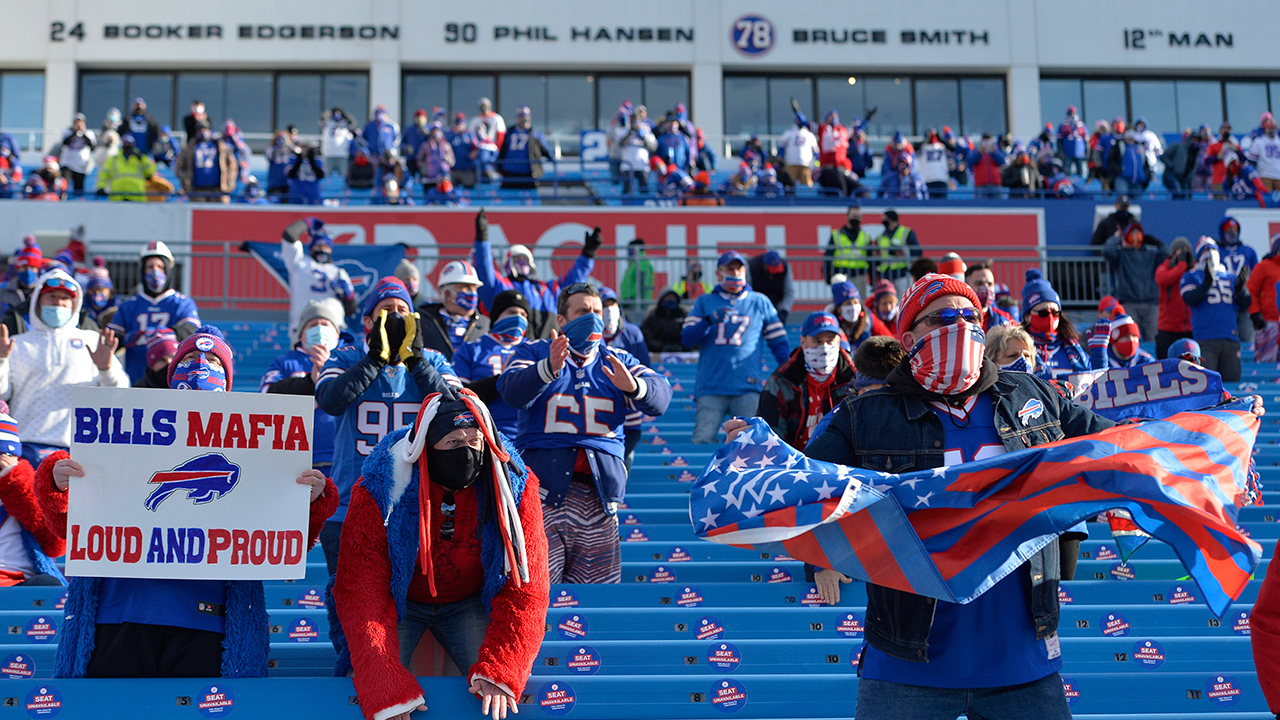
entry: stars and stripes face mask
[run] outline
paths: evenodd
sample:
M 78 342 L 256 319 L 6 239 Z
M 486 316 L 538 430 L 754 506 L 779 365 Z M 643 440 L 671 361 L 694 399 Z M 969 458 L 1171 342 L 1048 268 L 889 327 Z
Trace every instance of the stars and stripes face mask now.
M 915 344 L 909 359 L 912 374 L 925 390 L 945 395 L 955 394 L 968 389 L 976 383 L 981 371 L 985 342 L 985 334 L 978 326 L 964 322 L 955 322 L 928 333 Z

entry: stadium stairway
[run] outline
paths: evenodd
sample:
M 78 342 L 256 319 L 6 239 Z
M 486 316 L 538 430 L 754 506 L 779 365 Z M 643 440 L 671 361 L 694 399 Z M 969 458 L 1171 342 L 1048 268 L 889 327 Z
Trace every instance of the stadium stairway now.
M 789 558 L 702 542 L 694 536 L 688 517 L 688 490 L 715 447 L 691 445 L 695 364 L 654 362 L 678 389 L 668 415 L 645 422 L 621 519 L 623 583 L 610 586 L 553 585 L 542 648 L 521 701 L 521 718 L 620 718 L 853 718 L 866 597 L 862 584 L 845 585 L 837 607 L 822 605 L 801 564 Z M 1275 510 L 1280 491 L 1280 368 L 1247 363 L 1245 381 L 1231 386 L 1233 394 L 1258 392 L 1276 409 L 1264 417 L 1257 452 L 1265 505 L 1243 509 L 1239 525 L 1264 547 L 1264 561 L 1240 598 L 1221 619 L 1208 610 L 1169 546 L 1152 540 L 1123 566 L 1105 524 L 1089 523 L 1090 540 L 1082 543 L 1077 578 L 1061 586 L 1064 684 L 1075 717 L 1084 720 L 1200 720 L 1213 717 L 1253 720 L 1271 719 L 1257 682 L 1250 649 L 1248 617 L 1280 532 Z M 360 718 L 350 679 L 330 677 L 335 655 L 327 637 L 322 555 L 313 549 L 304 580 L 265 583 L 271 630 L 270 671 L 267 679 L 51 680 L 62 615 L 63 588 L 12 588 L 0 593 L 0 673 L 14 679 L 0 684 L 0 717 L 187 718 L 213 717 Z M 287 347 L 284 329 L 277 323 L 236 323 L 223 326 L 237 355 L 235 388 L 254 392 L 269 362 Z M 422 678 L 429 711 L 416 717 L 455 718 L 479 712 L 460 678 Z

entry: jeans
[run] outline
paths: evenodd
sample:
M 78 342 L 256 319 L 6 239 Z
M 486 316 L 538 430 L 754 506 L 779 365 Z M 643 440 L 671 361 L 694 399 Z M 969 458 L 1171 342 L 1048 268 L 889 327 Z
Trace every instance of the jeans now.
M 1117 177 L 1113 179 L 1115 193 L 1118 195 L 1132 195 L 1142 193 L 1145 189 L 1145 185 L 1134 183 L 1122 177 Z
M 1190 199 L 1191 195 L 1190 180 L 1177 177 L 1173 173 L 1166 169 L 1162 177 L 1162 182 L 1166 189 L 1170 191 L 1171 195 L 1174 199 Z
M 930 199 L 946 199 L 949 188 L 947 181 L 935 181 L 926 183 L 928 194 Z
M 1242 345 L 1246 345 L 1252 343 L 1254 339 L 1254 328 L 1248 310 L 1237 310 L 1237 322 L 1239 339 Z
M 424 633 L 429 630 L 465 676 L 479 658 L 479 649 L 489 622 L 480 594 L 478 593 L 468 598 L 450 603 L 422 603 L 406 601 L 406 614 L 397 627 L 401 663 L 408 669 L 415 650 Z
M 326 521 L 322 527 L 319 538 L 325 558 L 328 572 L 331 577 L 336 574 L 341 534 L 343 521 Z
M 1198 340 L 1202 353 L 1202 367 L 1218 372 L 1224 382 L 1239 382 L 1241 375 L 1241 346 L 1239 341 L 1226 339 L 1216 339 L 1212 340 Z
M 692 442 L 696 444 L 711 444 L 715 442 L 718 431 L 727 414 L 737 417 L 751 417 L 756 415 L 758 411 L 760 392 L 747 392 L 737 396 L 717 395 L 704 395 L 696 399 L 695 427 L 692 436 Z
M 1004 198 L 1004 188 L 999 185 L 974 185 L 974 198 Z
M 1064 170 L 1067 174 L 1083 177 L 1087 170 L 1087 163 L 1085 158 L 1067 158 Z
M 492 182 L 495 174 L 494 165 L 497 159 L 497 150 L 477 150 L 475 161 L 477 178 L 477 182 L 482 184 Z
M 649 191 L 649 175 L 648 171 L 622 170 L 622 190 L 623 194 L 647 194 Z
M 1071 720 L 1072 715 L 1066 701 L 1062 679 L 1057 672 L 1037 681 L 1012 687 L 958 689 L 922 687 L 862 678 L 858 683 L 856 713 L 857 720 L 954 720 L 963 713 L 971 720 Z

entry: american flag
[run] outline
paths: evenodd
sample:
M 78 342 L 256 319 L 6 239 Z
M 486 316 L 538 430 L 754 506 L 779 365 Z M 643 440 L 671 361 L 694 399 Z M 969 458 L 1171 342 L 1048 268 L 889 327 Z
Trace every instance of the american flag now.
M 1244 588 L 1261 557 L 1261 547 L 1236 530 L 1237 507 L 1246 503 L 1244 482 L 1259 423 L 1247 399 L 1213 410 L 1186 412 L 1161 420 L 1118 426 L 1090 436 L 1069 439 L 981 461 L 899 475 L 857 469 L 813 460 L 787 445 L 759 418 L 750 419 L 750 427 L 715 453 L 691 490 L 690 510 L 695 532 L 705 540 L 793 557 L 873 583 L 963 604 L 978 596 L 1077 523 L 1111 509 L 1127 510 L 1136 526 L 1172 546 L 1214 612 L 1221 616 Z

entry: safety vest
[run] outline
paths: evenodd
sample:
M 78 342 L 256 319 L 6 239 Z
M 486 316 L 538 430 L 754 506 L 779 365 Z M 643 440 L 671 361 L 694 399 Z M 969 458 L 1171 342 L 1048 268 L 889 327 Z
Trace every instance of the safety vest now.
M 856 238 L 850 239 L 845 228 L 841 227 L 833 231 L 832 237 L 835 243 L 834 261 L 833 265 L 836 269 L 849 271 L 860 270 L 864 271 L 869 268 L 867 248 L 872 245 L 873 241 L 866 231 L 860 228 Z
M 704 294 L 709 294 L 712 290 L 710 284 L 704 281 L 688 284 L 683 279 L 676 282 L 673 287 L 673 291 L 679 296 L 692 300 Z M 686 294 L 686 289 L 693 291 Z
M 883 235 L 876 239 L 880 248 L 904 248 L 906 244 L 906 238 L 911 232 L 911 228 L 901 225 L 890 235 Z M 884 272 L 908 269 L 907 257 L 903 256 L 891 262 L 882 263 L 880 270 Z

